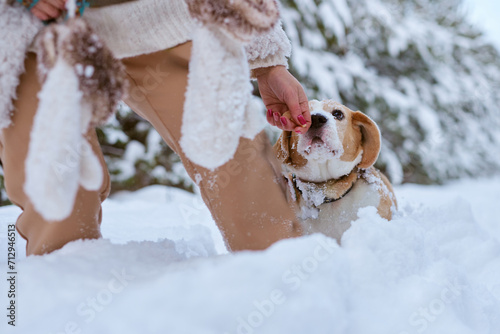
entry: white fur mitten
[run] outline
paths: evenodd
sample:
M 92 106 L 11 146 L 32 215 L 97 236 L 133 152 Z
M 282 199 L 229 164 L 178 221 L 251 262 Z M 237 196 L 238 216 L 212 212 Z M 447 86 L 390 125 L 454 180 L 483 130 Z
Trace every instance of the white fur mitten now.
M 24 189 L 37 211 L 48 221 L 59 221 L 68 217 L 72 212 L 76 196 L 80 185 L 88 190 L 95 191 L 101 187 L 103 180 L 103 170 L 99 160 L 85 137 L 90 129 L 103 122 L 111 115 L 125 90 L 125 78 L 123 66 L 113 58 L 110 52 L 82 19 L 73 18 L 63 24 L 54 24 L 47 27 L 41 32 L 37 39 L 38 68 L 42 89 L 39 94 L 39 104 L 33 125 L 26 163 L 26 178 Z
M 265 123 L 264 118 L 252 102 L 252 87 L 249 80 L 250 74 L 245 45 L 254 38 L 272 29 L 279 20 L 279 12 L 275 0 L 187 0 L 188 6 L 191 14 L 199 23 L 193 37 L 193 45 L 182 127 L 181 147 L 188 158 L 195 163 L 209 169 L 214 169 L 229 161 L 233 156 L 239 144 L 240 136 L 252 138 L 262 130 Z

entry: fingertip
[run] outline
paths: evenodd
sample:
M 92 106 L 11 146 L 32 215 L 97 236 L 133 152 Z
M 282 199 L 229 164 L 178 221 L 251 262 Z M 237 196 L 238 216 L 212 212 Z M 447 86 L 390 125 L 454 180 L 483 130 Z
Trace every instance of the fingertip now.
M 286 117 L 282 116 L 280 117 L 280 121 L 283 127 L 286 128 L 288 124 L 288 119 Z
M 268 118 L 272 118 L 273 117 L 273 113 L 272 109 L 267 109 L 267 116 Z
M 297 117 L 297 118 L 300 125 L 302 125 L 303 128 L 307 123 L 307 121 L 302 114 Z

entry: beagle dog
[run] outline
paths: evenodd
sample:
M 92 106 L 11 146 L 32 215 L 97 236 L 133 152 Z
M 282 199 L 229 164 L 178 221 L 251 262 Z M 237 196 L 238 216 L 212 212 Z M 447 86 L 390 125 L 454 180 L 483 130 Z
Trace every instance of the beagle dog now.
M 369 206 L 376 207 L 380 216 L 389 220 L 397 207 L 396 199 L 391 185 L 387 178 L 373 166 L 377 159 L 381 148 L 381 136 L 377 125 L 367 116 L 361 112 L 352 110 L 331 100 L 320 101 L 312 100 L 309 104 L 312 121 L 310 129 L 303 136 L 287 130 L 283 132 L 273 148 L 282 166 L 283 176 L 288 184 L 289 200 L 297 205 L 299 218 L 306 234 L 319 232 L 336 239 L 339 243 L 343 234 L 357 218 L 358 209 Z

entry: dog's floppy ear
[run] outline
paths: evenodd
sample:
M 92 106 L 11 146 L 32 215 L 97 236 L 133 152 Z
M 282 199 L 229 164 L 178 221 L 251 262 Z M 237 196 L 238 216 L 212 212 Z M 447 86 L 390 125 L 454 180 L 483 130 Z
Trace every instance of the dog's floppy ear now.
M 276 154 L 277 159 L 282 163 L 293 165 L 295 167 L 300 167 L 306 165 L 307 161 L 304 157 L 297 152 L 295 144 L 296 142 L 296 135 L 289 131 L 283 131 L 273 148 Z
M 289 163 L 290 157 L 290 144 L 291 132 L 289 131 L 283 131 L 282 133 L 275 144 L 273 148 L 276 154 L 277 159 L 282 163 Z
M 358 167 L 362 169 L 366 169 L 374 165 L 378 157 L 381 147 L 381 137 L 379 129 L 375 122 L 367 116 L 361 112 L 357 111 L 352 114 L 352 122 L 353 126 L 357 126 L 360 128 L 362 136 L 362 142 L 363 154 L 362 159 L 358 166 Z

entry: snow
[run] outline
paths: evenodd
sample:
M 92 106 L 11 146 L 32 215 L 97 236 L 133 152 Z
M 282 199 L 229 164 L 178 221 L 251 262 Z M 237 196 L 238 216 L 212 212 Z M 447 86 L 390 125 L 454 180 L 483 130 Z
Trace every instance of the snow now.
M 119 193 L 104 203 L 103 239 L 96 241 L 77 241 L 47 256 L 24 258 L 21 238 L 17 236 L 18 261 L 18 319 L 15 331 L 2 320 L 2 333 L 223 333 L 370 333 L 374 334 L 445 333 L 461 334 L 498 333 L 500 328 L 500 229 L 499 218 L 500 178 L 471 181 L 466 180 L 441 186 L 404 185 L 396 187 L 400 210 L 391 222 L 381 219 L 372 207 L 360 210 L 359 218 L 345 234 L 340 248 L 333 240 L 317 235 L 279 242 L 266 251 L 227 254 L 221 236 L 199 197 L 174 188 L 152 186 L 133 193 Z M 5 253 L 7 224 L 14 222 L 20 210 L 12 206 L 0 208 L 0 249 Z M 2 305 L 6 305 L 6 281 L 1 279 Z M 0 267 L 6 268 L 6 256 L 0 256 Z

